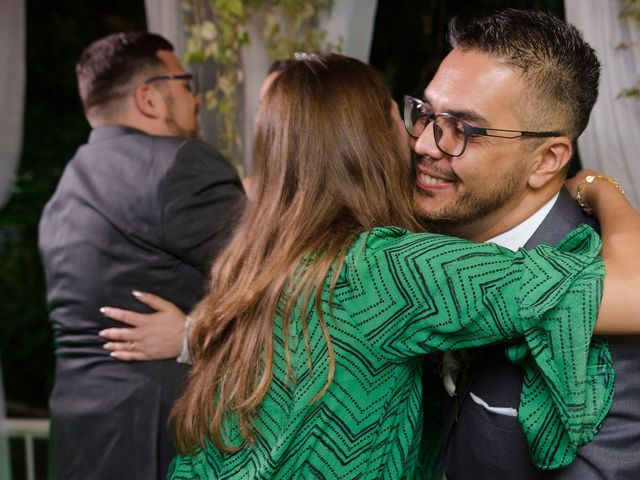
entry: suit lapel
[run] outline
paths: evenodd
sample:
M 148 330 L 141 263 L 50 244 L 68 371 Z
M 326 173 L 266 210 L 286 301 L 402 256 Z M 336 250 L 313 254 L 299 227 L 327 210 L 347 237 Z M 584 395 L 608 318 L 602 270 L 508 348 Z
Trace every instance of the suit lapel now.
M 523 248 L 532 248 L 539 244 L 543 243 L 555 245 L 561 241 L 568 233 L 582 224 L 588 224 L 599 232 L 599 228 L 597 223 L 594 218 L 586 215 L 582 210 L 574 199 L 570 195 L 567 190 L 563 188 L 560 192 L 556 202 L 545 219 L 525 244 Z

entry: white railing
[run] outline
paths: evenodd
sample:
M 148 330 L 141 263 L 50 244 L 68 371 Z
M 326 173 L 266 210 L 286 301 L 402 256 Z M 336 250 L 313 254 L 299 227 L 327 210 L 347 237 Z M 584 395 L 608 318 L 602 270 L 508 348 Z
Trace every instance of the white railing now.
M 9 438 L 21 438 L 24 440 L 25 456 L 25 468 L 27 480 L 35 480 L 35 465 L 34 440 L 39 439 L 48 439 L 49 435 L 50 423 L 48 419 L 36 419 L 6 418 L 4 424 Z

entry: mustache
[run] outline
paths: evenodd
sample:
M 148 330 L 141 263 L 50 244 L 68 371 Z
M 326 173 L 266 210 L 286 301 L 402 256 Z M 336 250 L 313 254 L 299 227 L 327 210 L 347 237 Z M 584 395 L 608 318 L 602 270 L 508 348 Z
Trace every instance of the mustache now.
M 414 157 L 416 165 L 420 165 L 424 167 L 434 174 L 448 181 L 455 182 L 459 181 L 459 178 L 452 169 L 446 169 L 442 167 L 442 161 L 438 161 L 434 160 L 427 156 L 419 156 L 415 155 Z

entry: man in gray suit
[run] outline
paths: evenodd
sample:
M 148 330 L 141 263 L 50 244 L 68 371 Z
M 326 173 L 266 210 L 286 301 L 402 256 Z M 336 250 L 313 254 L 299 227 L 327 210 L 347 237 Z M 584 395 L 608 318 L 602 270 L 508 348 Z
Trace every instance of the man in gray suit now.
M 417 158 L 417 183 L 414 202 L 429 229 L 478 241 L 491 241 L 510 248 L 530 247 L 538 243 L 555 243 L 580 223 L 593 223 L 562 188 L 576 139 L 584 129 L 597 96 L 600 66 L 594 52 L 575 28 L 549 15 L 532 11 L 505 10 L 450 25 L 450 40 L 453 48 L 424 92 L 425 100 L 405 99 L 405 118 Z M 640 479 L 640 358 L 640 339 L 633 337 L 608 339 L 616 374 L 614 403 L 595 440 L 578 449 L 577 459 L 569 466 L 552 471 L 541 471 L 533 465 L 517 415 L 524 371 L 507 359 L 504 346 L 468 353 L 473 360 L 462 363 L 456 384 L 447 372 L 459 369 L 454 358 L 445 357 L 446 411 L 443 465 L 448 480 L 475 479 Z
M 137 311 L 149 311 L 132 296 L 133 289 L 155 292 L 188 311 L 200 296 L 210 261 L 224 243 L 244 196 L 237 173 L 215 149 L 196 139 L 198 131 L 197 114 L 198 96 L 190 87 L 191 75 L 181 66 L 170 43 L 158 35 L 140 32 L 117 33 L 96 41 L 84 51 L 77 64 L 78 85 L 86 116 L 92 128 L 88 143 L 81 146 L 67 166 L 58 185 L 41 218 L 39 243 L 46 274 L 50 315 L 56 342 L 55 384 L 50 400 L 52 430 L 50 442 L 53 477 L 61 480 L 112 479 L 163 480 L 175 452 L 167 426 L 168 413 L 183 384 L 188 369 L 173 359 L 144 362 L 123 363 L 110 356 L 99 333 L 106 328 L 120 325 L 100 314 L 101 307 L 112 302 Z M 184 325 L 174 325 L 173 337 L 182 337 Z M 130 341 L 123 344 L 127 350 L 136 352 L 136 342 Z M 178 356 L 179 348 L 169 356 Z

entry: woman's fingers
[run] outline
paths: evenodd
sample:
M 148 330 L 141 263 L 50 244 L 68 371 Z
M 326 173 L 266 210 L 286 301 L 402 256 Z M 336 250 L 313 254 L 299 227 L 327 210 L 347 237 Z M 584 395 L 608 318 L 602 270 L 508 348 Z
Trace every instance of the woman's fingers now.
M 110 355 L 118 360 L 123 361 L 145 361 L 150 359 L 142 352 L 133 352 L 125 350 L 115 350 L 110 353 Z
M 149 359 L 141 352 L 133 352 L 117 351 L 113 351 L 110 355 L 118 360 L 123 361 L 144 361 Z
M 178 309 L 174 304 L 156 295 L 147 292 L 143 292 L 135 290 L 131 293 L 137 300 L 149 306 L 157 311 L 165 311 L 174 309 Z
M 107 328 L 109 329 L 104 329 L 99 332 L 99 336 L 111 341 L 125 342 L 130 341 L 135 341 L 134 334 L 134 329 L 128 328 Z
M 138 361 L 149 360 L 148 356 L 144 353 L 135 340 L 131 340 L 129 341 L 121 341 L 117 342 L 111 341 L 104 344 L 103 348 L 111 352 L 110 355 L 118 360 L 127 361 Z
M 140 322 L 145 316 L 144 314 L 140 314 L 136 312 L 131 311 L 112 307 L 101 307 L 100 311 L 104 316 L 127 324 L 133 326 L 138 326 Z

